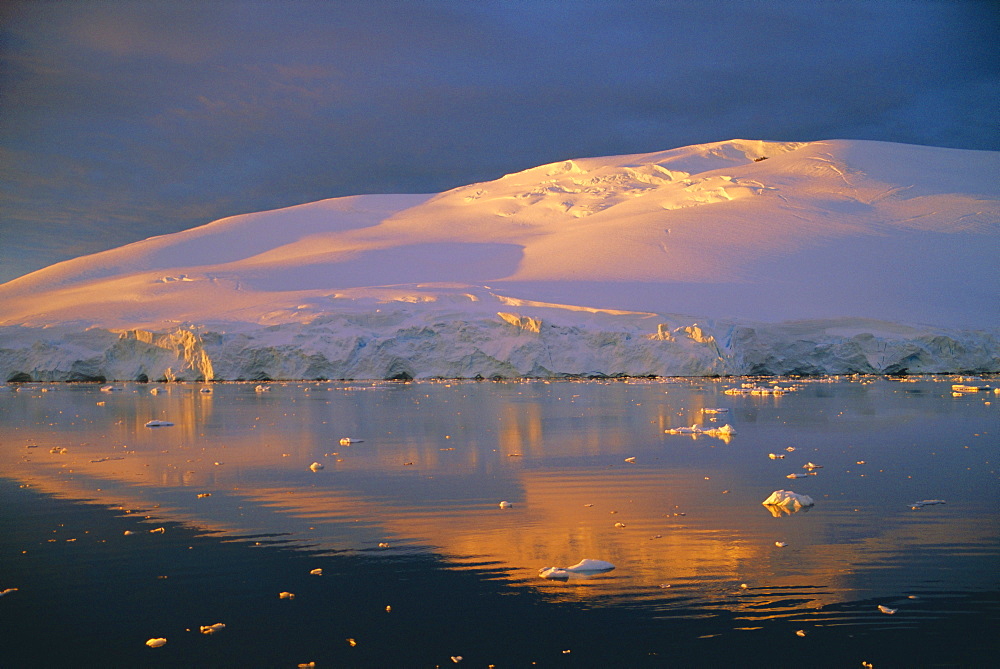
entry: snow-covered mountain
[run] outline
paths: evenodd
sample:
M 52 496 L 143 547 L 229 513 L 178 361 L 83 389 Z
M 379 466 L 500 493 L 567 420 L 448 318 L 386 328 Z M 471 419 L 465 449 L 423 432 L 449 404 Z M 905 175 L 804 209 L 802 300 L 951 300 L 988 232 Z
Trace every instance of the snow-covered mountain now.
M 798 143 L 734 140 L 646 154 L 572 160 L 543 166 L 435 195 L 368 195 L 332 199 L 280 210 L 243 215 L 54 265 L 0 286 L 0 372 L 6 379 L 337 378 L 798 373 L 1000 371 L 1000 299 L 996 271 L 1000 239 L 1000 153 L 845 140 Z

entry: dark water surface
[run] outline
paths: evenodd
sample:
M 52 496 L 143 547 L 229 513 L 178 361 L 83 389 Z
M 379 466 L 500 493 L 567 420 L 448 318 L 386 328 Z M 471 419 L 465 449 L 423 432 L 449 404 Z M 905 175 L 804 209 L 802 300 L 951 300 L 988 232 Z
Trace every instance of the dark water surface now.
M 788 381 L 783 395 L 727 395 L 733 380 L 482 383 L 275 384 L 259 393 L 252 384 L 178 385 L 117 385 L 111 393 L 89 385 L 29 385 L 0 391 L 0 590 L 18 588 L 0 598 L 0 667 L 293 667 L 314 661 L 317 667 L 419 667 L 460 666 L 654 666 L 963 667 L 994 666 L 1000 610 L 999 395 L 983 392 L 953 396 L 950 378 L 905 382 L 881 379 Z M 565 583 L 538 578 L 540 568 L 573 564 L 584 558 L 610 561 L 615 571 Z M 810 495 L 816 504 L 805 512 L 772 514 L 761 502 L 779 488 Z M 731 437 L 664 433 L 672 427 L 728 425 L 737 431 Z M 199 627 L 221 622 L 227 626 L 214 635 L 200 634 Z M 146 428 L 150 419 L 172 421 L 172 427 Z M 168 639 L 160 649 L 144 645 L 156 636 Z M 946 502 L 913 509 L 922 499 Z M 364 440 L 343 446 L 342 436 Z

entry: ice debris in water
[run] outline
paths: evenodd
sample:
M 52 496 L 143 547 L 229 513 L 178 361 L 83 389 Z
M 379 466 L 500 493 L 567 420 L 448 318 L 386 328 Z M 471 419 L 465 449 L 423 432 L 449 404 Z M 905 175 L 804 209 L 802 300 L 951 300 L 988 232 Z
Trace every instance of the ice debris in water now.
M 216 632 L 220 631 L 226 627 L 226 625 L 222 623 L 214 623 L 216 624 L 205 626 L 200 626 L 200 632 L 203 634 L 213 634 Z
M 592 559 L 584 559 L 576 564 L 569 567 L 548 567 L 544 568 L 539 571 L 539 576 L 546 579 L 555 580 L 568 580 L 572 577 L 578 577 L 585 578 L 594 575 L 603 574 L 615 569 L 615 567 L 612 563 L 600 560 Z
M 292 593 L 283 591 L 279 593 L 279 599 L 294 599 L 295 595 Z
M 318 576 L 323 574 L 323 572 L 322 568 L 317 568 L 310 571 L 311 576 L 312 575 L 316 575 Z
M 777 541 L 775 543 L 776 548 L 777 547 L 782 548 L 787 546 L 787 542 Z
M 339 444 L 347 446 L 353 443 L 360 443 L 364 440 L 355 438 L 344 437 L 339 440 Z
M 804 465 L 803 466 L 804 469 L 808 469 L 810 470 L 815 469 L 822 468 L 822 465 L 818 465 L 811 462 L 809 462 Z
M 162 646 L 166 644 L 167 640 L 166 638 L 151 638 L 145 642 L 147 646 L 153 648 L 157 648 Z
M 636 461 L 636 457 L 632 456 L 634 457 L 631 457 L 625 458 L 625 462 L 630 463 L 635 463 Z
M 165 427 L 174 425 L 174 423 L 168 421 L 155 419 L 149 421 L 144 425 L 149 428 L 159 427 Z
M 320 470 L 324 468 L 324 465 L 318 462 L 313 462 L 309 467 L 313 472 Z
M 923 500 L 915 502 L 910 505 L 912 510 L 917 510 L 925 506 L 944 504 L 947 503 L 943 500 L 937 499 L 930 499 L 928 500 Z
M 728 435 L 732 435 L 736 434 L 736 430 L 728 423 L 720 427 L 704 429 L 694 425 L 687 427 L 682 427 L 666 429 L 664 432 L 667 434 L 703 434 L 711 436 Z
M 891 615 L 896 613 L 899 609 L 890 608 L 881 604 L 877 606 L 879 611 L 885 614 Z
M 708 414 L 716 414 L 728 412 L 730 410 L 727 408 L 703 408 L 701 412 Z
M 808 476 L 808 474 L 804 473 L 792 473 L 788 475 L 787 474 L 786 478 L 791 479 L 804 478 Z
M 762 502 L 763 505 L 770 507 L 778 507 L 789 512 L 797 511 L 802 508 L 806 507 L 810 507 L 814 505 L 814 500 L 809 496 L 796 493 L 792 491 L 780 490 L 775 490 L 767 499 Z
M 782 454 L 768 453 L 768 457 L 773 460 L 778 459 L 784 459 L 786 455 Z
M 499 508 L 503 509 L 507 509 L 512 507 L 512 504 L 508 501 L 501 501 L 499 504 Z

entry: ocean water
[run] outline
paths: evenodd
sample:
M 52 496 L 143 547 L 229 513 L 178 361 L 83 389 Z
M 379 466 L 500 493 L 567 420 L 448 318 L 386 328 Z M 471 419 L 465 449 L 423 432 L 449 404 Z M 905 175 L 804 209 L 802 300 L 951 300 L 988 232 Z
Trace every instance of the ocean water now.
M 372 383 L 211 384 L 26 385 L 0 391 L 0 592 L 0 642 L 0 667 L 111 667 L 383 667 L 659 666 L 974 667 L 995 664 L 1000 606 L 1000 397 L 990 391 L 953 395 L 954 378 L 780 380 L 781 394 L 726 394 L 747 379 Z M 584 558 L 614 563 L 613 571 L 564 581 L 539 578 L 541 568 L 571 566 Z M 815 505 L 789 514 L 760 504 L 776 489 L 811 496 Z M 729 425 L 735 432 L 667 433 L 676 427 L 709 430 Z M 211 635 L 199 630 L 217 622 L 226 626 Z M 159 648 L 145 646 L 154 637 L 168 640 Z M 145 427 L 154 418 L 171 426 Z

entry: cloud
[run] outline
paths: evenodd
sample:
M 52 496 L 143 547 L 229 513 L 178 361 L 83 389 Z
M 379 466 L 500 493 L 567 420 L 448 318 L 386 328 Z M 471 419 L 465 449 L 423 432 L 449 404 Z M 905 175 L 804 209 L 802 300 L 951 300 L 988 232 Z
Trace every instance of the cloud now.
M 49 3 L 15 0 L 4 5 L 0 34 L 0 166 L 4 176 L 0 231 L 6 242 L 0 250 L 0 282 L 78 251 L 92 251 L 234 214 L 342 195 L 378 192 L 433 192 L 568 157 L 650 151 L 735 137 L 794 140 L 856 138 L 998 150 L 996 11 L 991 3 L 899 2 L 566 2 L 472 3 L 461 1 L 411 2 L 97 2 Z M 34 252 L 23 254 L 17 243 L 25 226 L 54 233 L 47 255 L 44 239 L 35 234 Z

